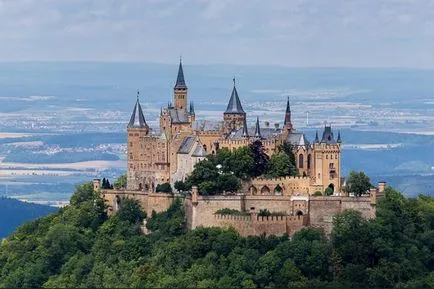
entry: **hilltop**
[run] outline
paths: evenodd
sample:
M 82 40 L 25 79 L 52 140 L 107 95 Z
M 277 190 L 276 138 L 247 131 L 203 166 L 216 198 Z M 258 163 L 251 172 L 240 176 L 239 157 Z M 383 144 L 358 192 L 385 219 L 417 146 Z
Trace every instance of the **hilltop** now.
M 86 184 L 77 188 L 68 206 L 51 215 L 26 223 L 0 244 L 0 287 L 13 288 L 29 287 L 60 288 L 64 287 L 109 288 L 119 287 L 156 288 L 387 288 L 433 288 L 434 281 L 434 199 L 426 196 L 410 199 L 405 198 L 398 192 L 390 188 L 386 188 L 385 197 L 378 202 L 377 218 L 366 220 L 356 211 L 345 211 L 334 218 L 334 228 L 329 239 L 320 230 L 312 228 L 303 229 L 295 234 L 293 238 L 268 236 L 241 237 L 236 231 L 217 228 L 199 228 L 187 231 L 185 227 L 185 217 L 180 199 L 176 199 L 168 211 L 160 213 L 148 212 L 147 227 L 153 234 L 142 235 L 142 220 L 146 215 L 135 201 L 123 198 L 121 209 L 112 217 L 107 217 L 103 200 L 94 192 L 91 184 Z

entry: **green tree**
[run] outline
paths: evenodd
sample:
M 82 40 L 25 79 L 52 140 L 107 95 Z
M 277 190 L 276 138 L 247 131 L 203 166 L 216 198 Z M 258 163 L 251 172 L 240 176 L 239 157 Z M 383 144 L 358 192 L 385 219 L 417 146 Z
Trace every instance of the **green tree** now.
M 370 178 L 363 173 L 365 172 L 359 172 L 351 171 L 346 181 L 346 185 L 344 189 L 345 191 L 349 193 L 353 193 L 357 196 L 360 196 L 368 191 L 371 187 Z
M 125 198 L 121 198 L 120 205 L 120 207 L 117 213 L 116 212 L 116 217 L 120 219 L 121 221 L 125 221 L 131 223 L 138 223 L 142 222 L 146 215 L 143 211 L 138 201 L 133 199 L 124 197 Z
M 127 186 L 127 177 L 126 173 L 118 177 L 113 184 L 113 187 L 116 189 L 125 189 Z
M 295 150 L 293 145 L 290 143 L 286 141 L 285 141 L 280 145 L 278 146 L 278 150 L 279 152 L 283 152 L 287 155 L 288 155 L 291 165 L 290 166 L 290 172 L 289 172 L 291 176 L 296 176 L 298 175 L 298 171 L 294 151 Z
M 269 158 L 264 151 L 263 145 L 261 141 L 257 140 L 252 143 L 249 146 L 253 156 L 253 166 L 251 169 L 251 175 L 252 177 L 256 177 L 261 175 L 265 173 L 268 166 L 269 160 Z
M 334 192 L 332 188 L 331 187 L 327 187 L 324 192 L 324 195 L 329 196 L 333 195 Z
M 289 176 L 291 172 L 293 169 L 289 156 L 284 152 L 281 152 L 273 154 L 271 158 L 267 168 L 266 175 L 269 177 L 275 178 L 278 177 Z
M 188 188 L 187 184 L 185 182 L 181 181 L 177 181 L 174 183 L 174 187 L 177 191 L 182 192 L 187 191 L 191 188 Z
M 172 192 L 172 188 L 170 184 L 168 183 L 161 183 L 163 184 L 158 184 L 156 187 L 156 192 L 161 192 L 170 193 Z

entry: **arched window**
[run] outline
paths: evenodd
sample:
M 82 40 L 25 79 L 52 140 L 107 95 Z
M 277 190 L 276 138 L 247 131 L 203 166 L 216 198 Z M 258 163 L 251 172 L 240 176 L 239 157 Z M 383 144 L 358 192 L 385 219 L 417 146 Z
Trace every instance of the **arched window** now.
M 311 167 L 311 154 L 308 154 L 307 161 L 307 169 L 310 169 Z
M 303 168 L 304 158 L 303 154 L 300 154 L 299 157 L 299 168 Z

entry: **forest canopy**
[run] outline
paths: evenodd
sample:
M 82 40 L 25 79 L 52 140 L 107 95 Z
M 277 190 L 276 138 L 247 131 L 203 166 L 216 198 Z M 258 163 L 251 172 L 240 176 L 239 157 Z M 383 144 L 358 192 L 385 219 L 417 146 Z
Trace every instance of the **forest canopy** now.
M 176 199 L 168 211 L 162 213 L 142 212 L 140 206 L 133 200 L 122 199 L 119 212 L 109 219 L 106 214 L 104 203 L 93 190 L 91 183 L 77 187 L 69 205 L 46 217 L 24 224 L 13 234 L 3 240 L 0 246 L 0 288 L 79 288 L 237 288 L 434 288 L 434 198 L 425 196 L 409 199 L 391 188 L 387 188 L 383 199 L 378 200 L 377 219 L 364 220 L 357 211 L 345 211 L 334 218 L 334 229 L 328 238 L 319 229 L 309 228 L 301 230 L 290 239 L 286 236 L 267 236 L 243 237 L 233 230 L 214 228 L 185 229 L 185 217 L 181 199 Z M 147 215 L 148 229 L 153 233 L 145 236 L 141 234 L 142 219 Z

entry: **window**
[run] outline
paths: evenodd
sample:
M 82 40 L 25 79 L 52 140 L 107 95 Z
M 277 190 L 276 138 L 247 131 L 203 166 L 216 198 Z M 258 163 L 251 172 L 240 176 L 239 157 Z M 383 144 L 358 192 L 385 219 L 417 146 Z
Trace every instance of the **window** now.
M 303 154 L 300 154 L 299 157 L 299 168 L 303 168 L 304 158 Z
M 134 159 L 133 158 L 133 154 L 131 152 L 130 154 L 130 160 Z
M 311 167 L 311 154 L 308 154 L 307 161 L 307 169 L 310 169 Z

